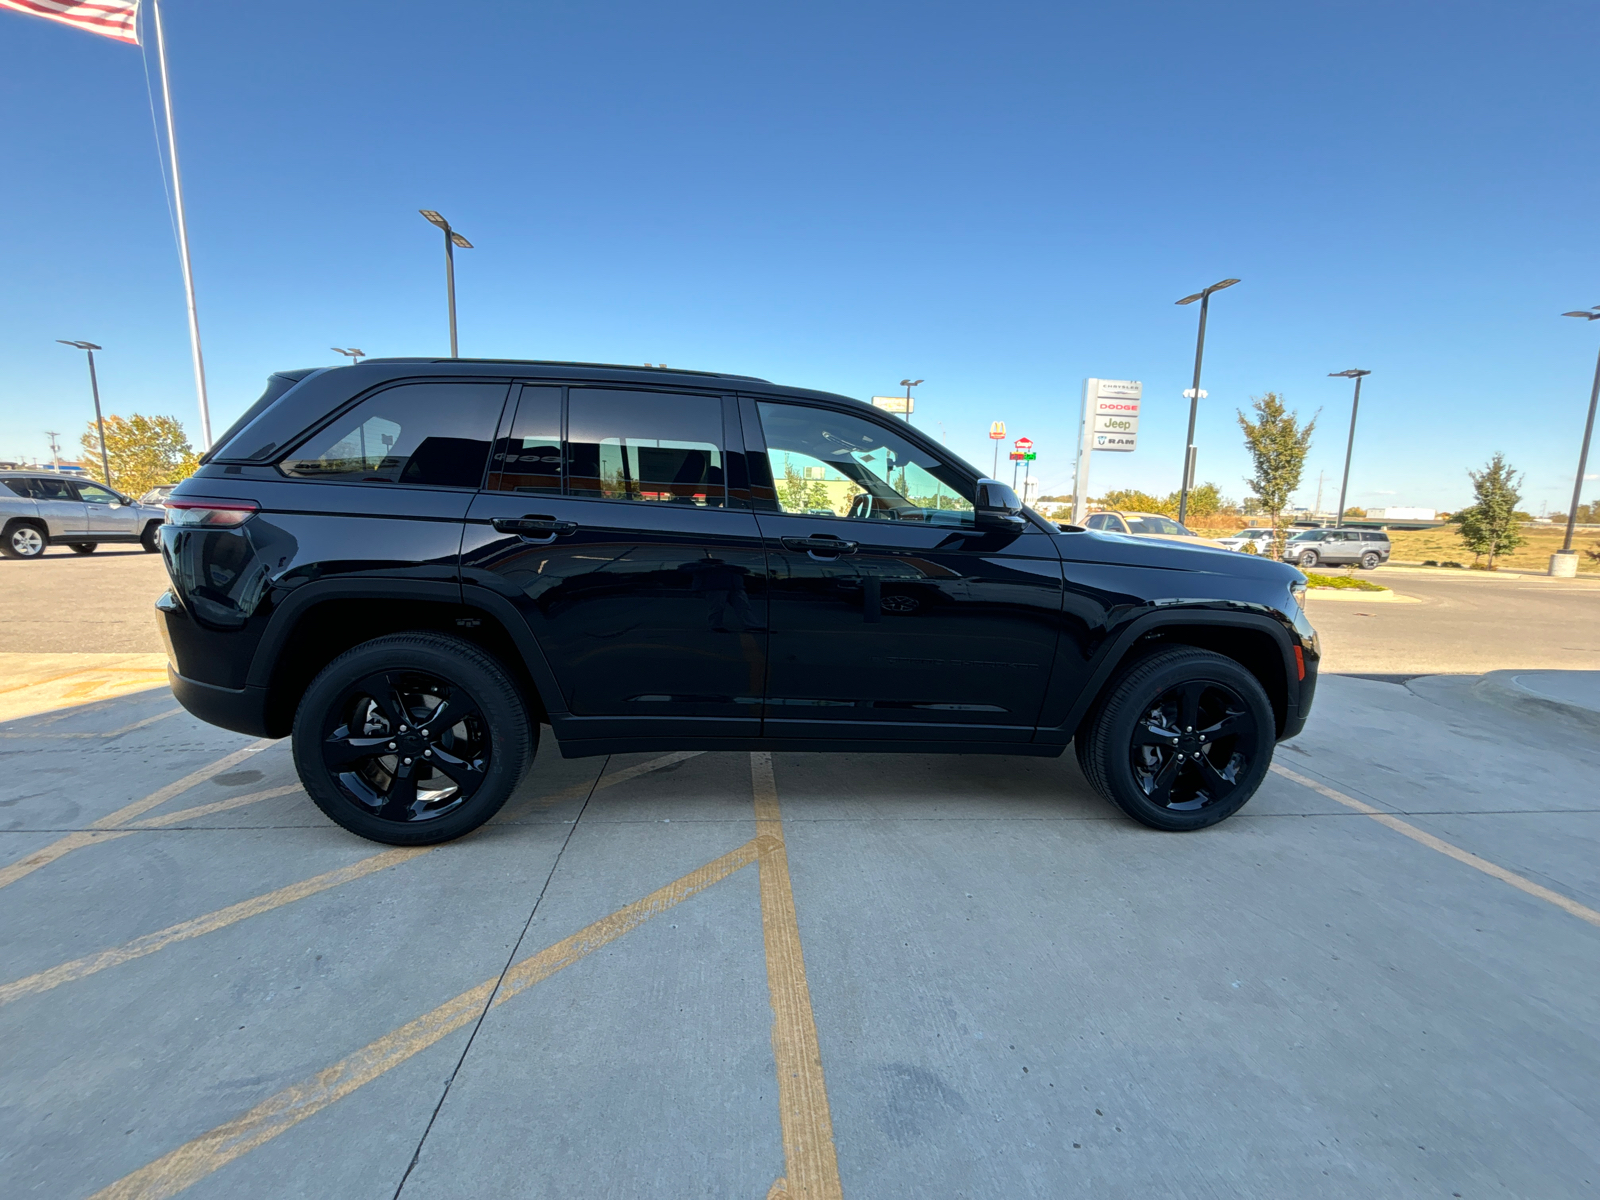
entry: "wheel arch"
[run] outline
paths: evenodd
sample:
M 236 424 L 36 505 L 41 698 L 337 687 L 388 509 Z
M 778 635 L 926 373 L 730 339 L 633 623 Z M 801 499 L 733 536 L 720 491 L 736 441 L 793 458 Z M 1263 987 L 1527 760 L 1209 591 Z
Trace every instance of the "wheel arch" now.
M 548 721 L 552 708 L 561 711 L 560 696 L 543 655 L 514 608 L 503 602 L 505 613 L 479 595 L 474 603 L 464 602 L 456 584 L 370 580 L 362 581 L 325 581 L 302 586 L 279 606 L 253 657 L 247 684 L 265 690 L 264 719 L 270 736 L 286 736 L 291 729 L 298 700 L 321 669 L 348 649 L 375 638 L 401 632 L 424 631 L 448 634 L 473 644 L 490 655 L 510 672 L 535 721 Z
M 1113 682 L 1129 667 L 1153 653 L 1176 646 L 1190 646 L 1215 652 L 1238 662 L 1260 681 L 1273 707 L 1276 732 L 1282 736 L 1291 712 L 1291 680 L 1299 683 L 1292 639 L 1282 624 L 1264 615 L 1191 610 L 1150 614 L 1132 623 L 1103 655 L 1061 729 L 1071 737 Z

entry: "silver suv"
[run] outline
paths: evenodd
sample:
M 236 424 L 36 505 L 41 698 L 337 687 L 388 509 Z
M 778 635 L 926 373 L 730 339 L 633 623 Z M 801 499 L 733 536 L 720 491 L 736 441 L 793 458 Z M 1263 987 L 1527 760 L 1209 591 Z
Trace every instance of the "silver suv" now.
M 1391 547 L 1387 533 L 1382 530 L 1357 529 L 1320 529 L 1306 530 L 1293 536 L 1285 544 L 1283 559 L 1305 570 L 1323 564 L 1354 564 L 1366 569 L 1373 569 L 1389 559 Z
M 160 548 L 155 532 L 166 516 L 164 508 L 137 502 L 99 483 L 46 473 L 0 472 L 0 555 L 11 558 L 38 559 L 50 544 L 65 544 L 78 554 L 90 554 L 102 543 L 137 543 L 152 554 Z

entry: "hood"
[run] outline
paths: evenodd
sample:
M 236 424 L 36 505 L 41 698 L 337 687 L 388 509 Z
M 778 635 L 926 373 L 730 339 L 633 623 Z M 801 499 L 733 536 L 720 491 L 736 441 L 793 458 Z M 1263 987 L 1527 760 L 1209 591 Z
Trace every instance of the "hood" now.
M 1162 539 L 1083 530 L 1058 535 L 1058 543 L 1063 559 L 1069 562 L 1101 563 L 1224 575 L 1287 584 L 1304 577 L 1298 569 L 1275 559 L 1178 539 Z

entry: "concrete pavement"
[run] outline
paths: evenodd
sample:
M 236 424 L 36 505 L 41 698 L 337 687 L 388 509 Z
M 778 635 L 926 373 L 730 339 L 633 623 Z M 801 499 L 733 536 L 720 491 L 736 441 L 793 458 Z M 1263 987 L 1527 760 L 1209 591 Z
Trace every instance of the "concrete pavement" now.
M 179 714 L 105 738 L 173 706 L 159 691 L 4 724 L 0 820 L 0 1105 L 8 1190 L 17 1195 L 631 1196 L 1591 1196 L 1600 1173 L 1593 967 L 1600 922 L 1600 820 L 1593 787 L 1600 743 L 1477 698 L 1470 679 L 1416 679 L 1405 685 L 1329 676 L 1306 734 L 1279 750 L 1279 773 L 1237 817 L 1201 835 L 1161 835 L 1130 823 L 1092 796 L 1067 759 L 775 754 L 770 770 L 782 823 L 759 842 L 760 763 L 741 753 L 562 761 L 547 743 L 524 788 L 496 821 L 460 843 L 396 857 L 329 824 L 296 787 L 286 745 L 253 745 Z M 801 1008 L 814 1028 L 823 1094 L 779 1099 Z M 14 869 L 99 821 L 100 832 L 24 875 Z M 788 894 L 801 952 L 771 938 Z M 1472 865 L 1476 855 L 1567 908 Z M 156 793 L 166 798 L 130 818 L 105 819 Z M 826 1128 L 836 1176 L 814 1142 Z M 1456 858 L 1378 817 L 1460 851 Z

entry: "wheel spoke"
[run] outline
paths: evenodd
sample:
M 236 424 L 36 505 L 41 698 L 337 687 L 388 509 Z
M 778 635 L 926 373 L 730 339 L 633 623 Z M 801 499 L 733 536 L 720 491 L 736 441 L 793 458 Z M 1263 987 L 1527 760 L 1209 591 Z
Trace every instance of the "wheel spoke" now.
M 397 732 L 401 724 L 411 724 L 411 718 L 399 689 L 389 672 L 362 679 L 356 686 L 354 691 L 371 699 L 390 726 L 390 734 Z
M 1170 755 L 1152 778 L 1146 793 L 1151 802 L 1164 807 L 1170 804 L 1172 789 L 1177 777 L 1179 764 L 1176 755 Z
M 457 784 L 463 796 L 476 789 L 483 780 L 485 773 L 478 761 L 469 761 L 455 756 L 435 746 L 429 760 L 434 767 Z
M 1131 741 L 1132 747 L 1156 746 L 1170 749 L 1178 740 L 1178 731 L 1154 724 L 1148 721 L 1141 721 L 1134 729 Z
M 339 729 L 323 743 L 323 758 L 327 766 L 336 772 L 345 770 L 363 760 L 388 752 L 389 743 L 387 737 L 351 737 L 347 726 Z
M 481 715 L 476 705 L 463 695 L 456 694 L 445 698 L 419 727 L 435 737 L 464 720 Z
M 1255 726 L 1248 712 L 1229 710 L 1218 722 L 1199 731 L 1207 742 L 1214 741 L 1227 736 L 1246 733 Z
M 1213 802 L 1221 802 L 1234 790 L 1236 783 L 1226 778 L 1216 767 L 1205 754 L 1196 756 L 1194 760 L 1204 784 Z
M 401 765 L 378 813 L 384 819 L 403 822 L 414 820 L 417 815 L 417 781 L 412 767 Z
M 1198 720 L 1200 700 L 1205 684 L 1195 681 L 1184 684 L 1181 690 L 1181 698 L 1179 708 L 1179 725 L 1186 729 L 1193 729 Z

